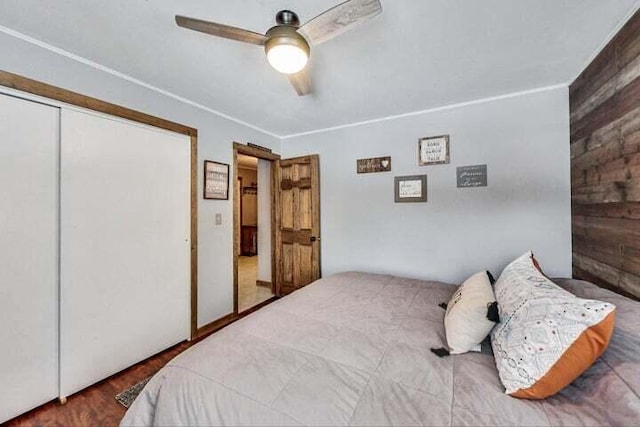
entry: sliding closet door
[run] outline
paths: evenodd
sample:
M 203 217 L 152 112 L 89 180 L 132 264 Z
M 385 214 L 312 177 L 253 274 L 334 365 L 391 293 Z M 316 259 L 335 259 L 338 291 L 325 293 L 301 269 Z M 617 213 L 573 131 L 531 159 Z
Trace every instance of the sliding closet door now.
M 59 125 L 59 109 L 0 94 L 0 368 L 0 423 L 57 397 L 58 360 L 57 356 L 58 322 L 57 312 L 58 276 L 57 246 L 58 178 L 57 174 Z
M 62 109 L 61 192 L 61 396 L 67 396 L 189 337 L 190 257 L 190 141 L 188 137 L 93 114 Z

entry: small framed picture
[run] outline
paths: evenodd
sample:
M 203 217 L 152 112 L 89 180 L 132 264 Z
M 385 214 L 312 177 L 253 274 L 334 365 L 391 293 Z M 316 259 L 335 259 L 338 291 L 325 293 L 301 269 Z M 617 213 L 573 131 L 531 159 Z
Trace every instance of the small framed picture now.
M 229 200 L 229 165 L 213 161 L 205 160 L 204 163 L 204 199 Z
M 357 167 L 356 169 L 358 174 L 385 172 L 391 171 L 391 159 L 390 155 L 385 157 L 362 159 L 357 159 Z
M 418 144 L 418 164 L 422 166 L 429 165 L 448 164 L 450 160 L 449 141 L 449 135 L 439 135 L 441 136 L 427 137 L 419 139 Z
M 475 165 L 457 167 L 456 173 L 457 177 L 457 188 L 464 188 L 487 187 L 487 164 Z
M 395 177 L 395 203 L 418 202 L 427 202 L 427 175 L 413 175 L 411 176 L 405 176 Z

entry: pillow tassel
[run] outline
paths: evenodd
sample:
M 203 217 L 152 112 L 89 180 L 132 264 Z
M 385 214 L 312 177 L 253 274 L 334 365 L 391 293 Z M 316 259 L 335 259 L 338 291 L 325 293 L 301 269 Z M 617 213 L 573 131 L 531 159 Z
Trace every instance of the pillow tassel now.
M 494 302 L 488 304 L 487 307 L 487 319 L 491 321 L 496 323 L 500 320 L 499 316 L 498 303 L 494 301 Z
M 441 358 L 447 356 L 451 355 L 450 354 L 449 350 L 443 347 L 439 348 L 431 348 L 430 350 L 436 355 Z
M 496 280 L 495 279 L 491 272 L 487 270 L 486 273 L 490 282 L 491 285 L 494 285 Z

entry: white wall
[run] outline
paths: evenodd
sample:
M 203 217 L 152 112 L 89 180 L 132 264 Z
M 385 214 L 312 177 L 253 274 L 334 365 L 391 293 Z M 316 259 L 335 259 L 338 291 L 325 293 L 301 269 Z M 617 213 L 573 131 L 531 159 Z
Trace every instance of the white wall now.
M 232 247 L 232 197 L 227 201 L 202 200 L 202 170 L 204 158 L 231 164 L 232 160 L 232 141 L 253 142 L 279 151 L 280 143 L 278 139 L 237 123 L 181 102 L 97 69 L 20 40 L 0 32 L 0 69 L 45 82 L 187 125 L 199 129 L 199 173 L 199 211 L 198 215 L 199 261 L 198 281 L 199 287 L 198 306 L 198 322 L 200 326 L 233 312 Z M 215 213 L 221 213 L 223 217 L 223 226 L 215 226 Z
M 315 152 L 321 154 L 322 246 L 323 275 L 355 269 L 453 281 L 459 281 L 474 271 L 488 267 L 496 273 L 512 258 L 530 248 L 534 250 L 548 274 L 569 276 L 571 263 L 568 94 L 566 88 L 511 98 L 282 140 L 283 158 Z M 232 201 L 202 200 L 202 160 L 207 159 L 232 163 L 231 141 L 252 142 L 280 151 L 280 141 L 275 138 L 5 34 L 0 32 L 0 69 L 16 73 L 197 128 L 199 132 L 199 309 L 198 324 L 202 325 L 230 313 L 233 305 L 232 268 Z M 444 166 L 418 167 L 416 159 L 418 137 L 443 134 L 451 134 L 451 164 Z M 429 200 L 428 204 L 394 204 L 393 199 L 393 175 L 428 174 Z M 488 163 L 489 187 L 480 189 L 456 189 L 455 166 Z M 393 172 L 356 176 L 355 159 L 392 155 Z M 223 226 L 215 226 L 215 213 L 223 214 Z
M 303 136 L 283 139 L 283 158 L 313 153 L 320 153 L 321 181 L 322 272 L 324 276 L 345 270 L 358 270 L 457 282 L 482 269 L 489 269 L 497 276 L 509 261 L 529 249 L 533 250 L 547 273 L 553 276 L 571 276 L 571 260 L 569 121 L 568 89 L 551 90 Z M 450 133 L 451 164 L 439 166 L 417 166 L 417 138 Z M 428 174 L 428 203 L 394 204 L 394 176 Z M 456 166 L 488 164 L 488 188 L 456 189 Z M 356 175 L 356 159 L 392 155 L 392 172 Z

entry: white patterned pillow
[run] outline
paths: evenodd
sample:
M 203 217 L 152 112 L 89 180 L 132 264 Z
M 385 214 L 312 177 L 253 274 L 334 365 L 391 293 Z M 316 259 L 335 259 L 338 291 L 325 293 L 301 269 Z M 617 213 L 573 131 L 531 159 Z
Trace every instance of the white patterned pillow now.
M 500 321 L 492 331 L 492 344 L 496 363 L 501 380 L 509 395 L 522 398 L 541 399 L 553 395 L 569 384 L 593 364 L 606 348 L 612 335 L 615 316 L 615 306 L 601 301 L 581 299 L 557 286 L 542 274 L 535 265 L 533 254 L 529 252 L 507 265 L 495 285 L 495 292 L 499 307 Z

